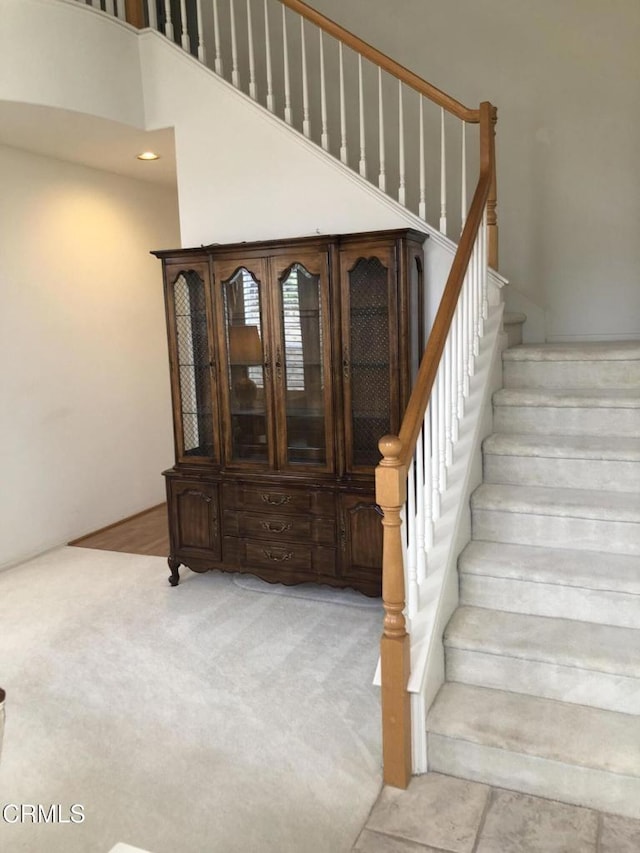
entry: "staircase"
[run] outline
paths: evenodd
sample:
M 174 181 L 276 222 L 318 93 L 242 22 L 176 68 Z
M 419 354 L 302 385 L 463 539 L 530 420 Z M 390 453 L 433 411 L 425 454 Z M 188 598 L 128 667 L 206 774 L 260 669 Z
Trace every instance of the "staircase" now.
M 494 434 L 484 441 L 484 481 L 472 496 L 472 540 L 459 559 L 460 603 L 445 631 L 446 679 L 427 718 L 429 769 L 640 819 L 640 342 L 638 343 L 519 346 L 503 352 L 504 388 L 494 395 Z

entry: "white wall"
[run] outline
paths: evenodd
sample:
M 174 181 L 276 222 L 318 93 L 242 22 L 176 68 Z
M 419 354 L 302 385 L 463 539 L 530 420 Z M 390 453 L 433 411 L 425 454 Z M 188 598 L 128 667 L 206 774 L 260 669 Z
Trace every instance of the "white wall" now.
M 419 220 L 408 213 L 285 125 L 157 34 L 145 33 L 140 40 L 147 130 L 174 125 L 181 229 L 184 245 L 198 245 L 216 242 L 245 241 L 294 236 L 416 226 Z
M 0 363 L 2 367 L 2 405 L 0 409 L 0 528 L 0 567 L 71 539 L 163 501 L 164 486 L 160 472 L 173 461 L 168 371 L 160 265 L 148 250 L 180 244 L 175 193 L 149 184 L 0 146 L 0 286 L 3 300 L 0 315 Z
M 515 288 L 547 310 L 547 337 L 640 336 L 640 238 L 640 115 L 637 108 L 640 92 L 640 4 L 635 0 L 457 0 L 307 0 L 316 8 L 471 107 L 490 99 L 499 109 L 498 135 L 499 205 L 501 270 Z
M 136 31 L 114 18 L 101 14 L 72 0 L 0 0 L 0 100 L 17 101 L 73 110 L 141 127 L 145 119 L 139 66 L 138 37 Z

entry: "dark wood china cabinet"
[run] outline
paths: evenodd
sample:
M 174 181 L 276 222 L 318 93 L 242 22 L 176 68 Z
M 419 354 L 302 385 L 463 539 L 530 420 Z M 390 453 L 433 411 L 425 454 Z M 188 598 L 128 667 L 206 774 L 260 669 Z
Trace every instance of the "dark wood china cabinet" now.
M 377 442 L 385 433 L 397 432 L 421 348 L 418 318 L 423 315 L 423 234 L 409 229 L 153 252 L 163 262 L 173 406 L 176 463 L 165 473 L 169 509 L 171 585 L 178 585 L 180 564 L 199 572 L 215 569 L 249 572 L 269 581 L 289 584 L 312 581 L 338 587 L 353 587 L 369 595 L 381 594 L 382 529 L 374 495 L 374 469 L 380 458 Z

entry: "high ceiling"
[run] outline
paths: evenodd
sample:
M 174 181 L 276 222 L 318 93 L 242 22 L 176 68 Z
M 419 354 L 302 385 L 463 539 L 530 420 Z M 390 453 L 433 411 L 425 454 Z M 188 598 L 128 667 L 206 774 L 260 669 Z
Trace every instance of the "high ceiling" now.
M 176 185 L 175 145 L 172 128 L 148 132 L 108 120 L 66 110 L 22 103 L 0 101 L 0 144 L 114 173 L 128 177 L 171 186 Z M 157 161 L 138 161 L 136 154 L 150 149 L 161 156 Z

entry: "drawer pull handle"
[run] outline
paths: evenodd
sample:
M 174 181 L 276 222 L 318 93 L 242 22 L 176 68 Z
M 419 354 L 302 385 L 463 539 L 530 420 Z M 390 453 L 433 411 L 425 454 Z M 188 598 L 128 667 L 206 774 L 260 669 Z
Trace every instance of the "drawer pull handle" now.
M 282 523 L 278 525 L 267 521 L 262 521 L 261 525 L 264 530 L 271 533 L 276 533 L 280 534 L 291 529 L 291 523 Z
M 280 554 L 276 554 L 269 550 L 263 549 L 263 553 L 267 559 L 277 562 L 283 562 L 289 560 L 293 557 L 293 552 L 288 552 Z
M 282 495 L 262 494 L 261 498 L 264 503 L 274 506 L 281 506 L 286 504 L 290 502 L 293 496 L 289 495 Z

